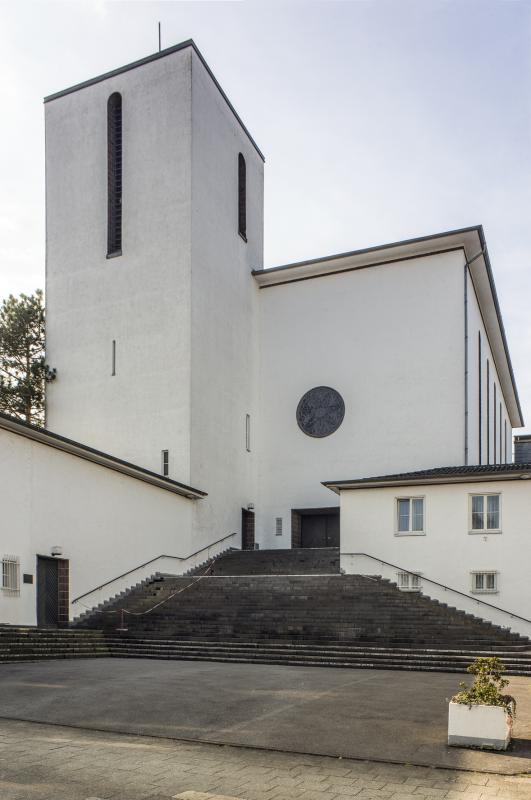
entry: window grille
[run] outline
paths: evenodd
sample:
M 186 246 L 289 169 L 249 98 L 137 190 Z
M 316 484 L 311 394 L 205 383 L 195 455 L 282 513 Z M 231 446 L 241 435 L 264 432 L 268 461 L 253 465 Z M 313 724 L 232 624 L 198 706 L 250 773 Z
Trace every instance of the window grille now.
M 109 97 L 107 109 L 108 151 L 108 245 L 107 256 L 120 255 L 122 246 L 122 96 L 118 93 L 114 93 Z
M 402 591 L 421 591 L 421 578 L 419 573 L 414 574 L 406 571 L 399 571 L 397 574 L 397 582 L 398 588 Z
M 238 161 L 238 230 L 241 237 L 247 242 L 246 233 L 246 163 L 243 155 L 239 152 Z
M 162 463 L 162 472 L 163 476 L 168 476 L 169 474 L 169 451 L 167 450 L 163 450 L 161 451 Z
M 487 495 L 471 495 L 471 531 L 500 531 L 500 494 L 489 494 Z
M 276 535 L 278 536 L 282 535 L 283 521 L 283 519 L 277 516 L 276 521 Z
M 19 592 L 20 588 L 19 578 L 20 568 L 19 557 L 7 555 L 2 558 L 2 584 L 1 589 L 14 592 Z
M 495 571 L 478 571 L 471 573 L 471 589 L 472 593 L 496 593 L 498 590 L 498 573 Z

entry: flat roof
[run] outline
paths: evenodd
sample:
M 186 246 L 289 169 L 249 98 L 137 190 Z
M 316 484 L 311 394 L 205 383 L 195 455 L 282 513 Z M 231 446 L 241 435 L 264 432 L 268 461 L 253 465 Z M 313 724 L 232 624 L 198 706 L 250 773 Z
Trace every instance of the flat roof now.
M 470 271 L 496 366 L 503 389 L 512 426 L 518 428 L 524 425 L 523 416 L 490 261 L 482 225 L 467 227 L 336 254 L 264 269 L 255 269 L 252 273 L 260 289 L 315 279 L 325 276 L 344 273 L 421 257 L 462 250 Z
M 29 439 L 65 452 L 69 454 L 121 473 L 171 492 L 181 495 L 189 499 L 200 499 L 207 496 L 206 492 L 189 486 L 158 474 L 139 466 L 42 428 L 16 419 L 0 412 L 0 429 Z
M 265 157 L 219 83 L 193 39 L 189 39 L 175 45 L 130 63 L 59 91 L 44 97 L 44 104 L 78 91 L 126 72 L 140 67 L 189 47 L 193 49 L 205 68 L 229 108 L 261 159 L 265 162 Z
M 509 463 L 494 465 L 465 465 L 435 468 L 387 475 L 336 481 L 326 481 L 322 484 L 339 494 L 341 490 L 350 489 L 360 489 L 418 485 L 458 483 L 504 480 L 531 479 L 531 463 Z

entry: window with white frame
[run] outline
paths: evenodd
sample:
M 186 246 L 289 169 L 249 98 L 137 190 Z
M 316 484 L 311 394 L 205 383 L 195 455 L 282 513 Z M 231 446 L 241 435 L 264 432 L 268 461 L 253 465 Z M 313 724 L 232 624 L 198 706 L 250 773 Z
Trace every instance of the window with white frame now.
M 397 534 L 420 533 L 424 532 L 424 497 L 408 497 L 406 498 L 397 498 Z
M 500 494 L 473 494 L 470 500 L 470 530 L 474 532 L 500 531 L 501 527 L 500 510 Z
M 471 573 L 471 589 L 472 593 L 496 593 L 498 590 L 498 573 L 495 571 L 475 571 Z
M 19 558 L 15 556 L 7 555 L 2 558 L 2 579 L 1 588 L 4 590 L 14 592 L 20 592 L 20 587 L 19 579 L 20 567 Z
M 397 582 L 398 588 L 402 591 L 421 591 L 421 575 L 417 572 L 399 571 L 397 574 Z

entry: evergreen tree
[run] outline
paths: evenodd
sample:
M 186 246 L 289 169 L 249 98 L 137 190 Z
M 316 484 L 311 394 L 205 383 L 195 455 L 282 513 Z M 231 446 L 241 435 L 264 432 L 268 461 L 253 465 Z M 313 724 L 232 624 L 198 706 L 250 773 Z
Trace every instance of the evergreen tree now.
M 56 373 L 50 372 L 45 364 L 45 313 L 42 290 L 38 289 L 35 293 L 29 296 L 22 293 L 18 299 L 11 294 L 0 306 L 0 412 L 4 413 L 26 422 L 40 425 L 44 425 L 45 391 L 45 382 L 54 378 Z

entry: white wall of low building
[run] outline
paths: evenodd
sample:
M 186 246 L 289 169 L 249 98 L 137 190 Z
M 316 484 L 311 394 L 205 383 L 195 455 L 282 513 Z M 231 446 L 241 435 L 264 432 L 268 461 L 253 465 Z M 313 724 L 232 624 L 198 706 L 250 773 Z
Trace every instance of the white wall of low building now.
M 510 480 L 345 490 L 341 491 L 341 567 L 348 572 L 360 572 L 360 563 L 348 554 L 360 553 L 384 560 L 401 568 L 422 573 L 424 577 L 531 620 L 531 584 L 529 580 L 529 564 L 531 560 L 531 481 Z M 497 492 L 501 495 L 501 533 L 470 532 L 470 495 Z M 401 497 L 424 497 L 425 534 L 397 534 L 397 499 Z M 471 592 L 471 573 L 477 571 L 497 571 L 498 591 L 494 594 L 475 594 Z M 460 597 L 450 592 L 440 594 L 425 579 L 423 586 L 424 592 L 457 607 L 463 607 Z M 364 563 L 363 572 L 384 575 L 396 580 L 396 572 L 369 559 Z M 500 615 L 493 620 L 527 634 L 531 633 L 531 625 L 524 626 L 506 615 Z M 464 609 L 490 619 L 488 609 L 472 606 Z
M 261 547 L 290 547 L 291 508 L 338 506 L 338 502 L 320 482 L 348 476 L 365 476 L 464 463 L 464 338 L 463 251 L 458 250 L 262 288 L 260 292 L 260 370 L 259 385 L 260 409 L 259 447 L 260 451 L 257 527 Z M 339 430 L 320 440 L 306 435 L 297 426 L 296 407 L 304 392 L 318 385 L 332 386 L 344 397 L 346 415 Z M 283 537 L 275 536 L 275 518 L 283 518 Z
M 170 450 L 170 475 L 179 481 L 190 482 L 191 177 L 191 48 L 187 48 L 46 102 L 47 362 L 57 370 L 57 380 L 47 388 L 47 428 L 155 471 L 161 470 L 161 450 Z M 107 100 L 114 91 L 122 94 L 123 152 L 122 255 L 107 259 Z M 111 341 L 116 340 L 116 376 L 111 375 Z
M 190 499 L 13 433 L 0 429 L 0 489 L 2 500 L 2 517 L 0 531 L 0 559 L 7 555 L 19 557 L 21 578 L 20 594 L 13 594 L 0 588 L 0 622 L 16 624 L 36 624 L 36 571 L 37 555 L 49 556 L 53 545 L 62 547 L 62 557 L 70 561 L 70 600 L 159 555 L 186 556 L 195 550 L 192 538 L 192 517 L 196 501 Z M 33 575 L 33 584 L 24 584 L 21 579 L 24 573 Z M 118 590 L 110 587 L 107 597 Z M 84 609 L 77 604 L 75 614 Z

